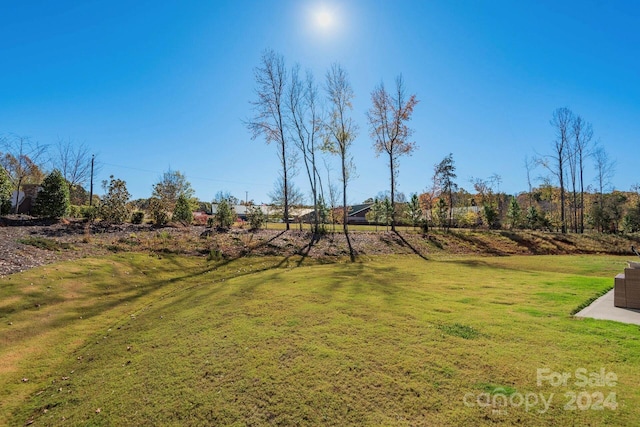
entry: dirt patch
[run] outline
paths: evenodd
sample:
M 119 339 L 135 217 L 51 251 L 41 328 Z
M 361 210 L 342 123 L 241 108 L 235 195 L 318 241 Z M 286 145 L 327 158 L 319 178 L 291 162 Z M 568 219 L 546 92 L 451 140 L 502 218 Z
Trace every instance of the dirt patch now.
M 111 225 L 103 223 L 92 224 L 81 221 L 40 221 L 27 217 L 0 218 L 0 276 L 59 261 L 126 251 L 146 251 L 158 253 L 169 253 L 230 259 L 245 256 L 299 256 L 321 258 L 349 256 L 349 246 L 344 234 L 338 232 L 314 236 L 310 231 L 250 230 L 234 228 L 224 233 L 201 226 L 172 226 L 157 228 L 150 225 Z M 566 254 L 629 254 L 630 244 L 640 245 L 640 237 L 593 234 L 581 235 L 526 231 L 506 231 L 436 230 L 426 234 L 417 232 L 375 232 L 355 231 L 349 234 L 351 245 L 356 255 L 416 254 L 426 259 L 435 254 L 502 256 L 509 255 Z

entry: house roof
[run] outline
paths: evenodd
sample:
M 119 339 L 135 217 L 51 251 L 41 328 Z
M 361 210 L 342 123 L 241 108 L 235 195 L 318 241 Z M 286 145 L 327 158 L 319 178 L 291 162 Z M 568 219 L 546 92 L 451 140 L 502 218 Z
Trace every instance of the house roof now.
M 348 216 L 352 216 L 371 208 L 372 205 L 373 204 L 370 203 L 366 204 L 354 205 L 349 207 Z

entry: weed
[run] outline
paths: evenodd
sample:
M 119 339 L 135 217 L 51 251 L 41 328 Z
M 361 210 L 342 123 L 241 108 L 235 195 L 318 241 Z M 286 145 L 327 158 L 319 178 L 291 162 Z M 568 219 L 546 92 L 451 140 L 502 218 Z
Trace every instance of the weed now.
M 465 339 L 473 339 L 477 338 L 481 335 L 479 331 L 470 326 L 464 325 L 458 323 L 454 323 L 449 325 L 445 324 L 436 326 L 438 329 L 447 334 L 452 336 L 456 336 Z

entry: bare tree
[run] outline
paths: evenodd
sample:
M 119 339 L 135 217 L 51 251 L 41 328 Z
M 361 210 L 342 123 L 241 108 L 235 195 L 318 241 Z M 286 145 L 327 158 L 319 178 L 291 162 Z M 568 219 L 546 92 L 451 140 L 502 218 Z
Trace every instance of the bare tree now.
M 524 163 L 526 174 L 528 189 L 528 195 L 529 207 L 533 206 L 533 196 L 532 191 L 533 191 L 531 175 L 532 170 L 536 167 L 536 160 L 525 156 Z
M 615 172 L 615 161 L 610 160 L 607 151 L 600 145 L 595 147 L 593 154 L 594 164 L 596 171 L 596 175 L 595 179 L 598 187 L 599 202 L 601 206 L 603 206 L 604 200 L 604 191 L 612 184 L 610 184 Z
M 566 107 L 555 109 L 550 123 L 554 128 L 556 132 L 556 137 L 553 144 L 554 153 L 539 159 L 539 163 L 549 170 L 558 180 L 560 191 L 560 213 L 561 229 L 562 233 L 566 233 L 565 196 L 565 163 L 567 159 L 571 134 L 571 125 L 573 121 L 573 113 Z
M 271 200 L 272 205 L 278 209 L 279 213 L 283 214 L 283 220 L 288 213 L 286 215 L 282 209 L 284 209 L 284 201 L 287 200 L 289 204 L 289 207 L 301 206 L 304 202 L 304 197 L 301 191 L 291 182 L 288 186 L 284 187 L 284 180 L 281 175 L 276 181 L 272 192 L 267 193 Z M 285 194 L 285 189 L 286 187 L 287 194 Z
M 29 183 L 39 184 L 45 176 L 38 163 L 46 152 L 47 147 L 25 137 L 13 135 L 2 140 L 3 149 L 5 152 L 0 161 L 7 172 L 16 191 L 15 208 L 15 213 L 18 213 L 19 205 L 19 194 L 23 184 Z
M 288 92 L 287 107 L 290 119 L 292 138 L 302 157 L 310 184 L 314 208 L 314 233 L 318 233 L 319 224 L 318 199 L 318 187 L 322 185 L 316 164 L 317 144 L 321 134 L 322 118 L 318 102 L 318 91 L 312 73 L 307 71 L 304 83 L 299 77 L 299 66 L 295 65 L 291 73 L 291 82 Z
M 336 222 L 335 213 L 337 208 L 339 195 L 339 190 L 336 185 L 331 182 L 331 176 L 330 169 L 326 161 L 324 163 L 327 174 L 327 187 L 329 199 L 329 205 L 331 213 L 331 219 L 334 233 Z
M 65 140 L 60 139 L 55 146 L 55 151 L 52 155 L 51 162 L 54 168 L 59 170 L 64 178 L 67 182 L 70 194 L 76 186 L 84 186 L 91 177 L 91 164 L 92 156 L 89 149 L 84 143 L 76 144 L 69 139 Z
M 573 130 L 574 140 L 573 149 L 576 154 L 578 167 L 580 195 L 579 204 L 579 221 L 580 233 L 584 233 L 584 161 L 589 154 L 591 149 L 591 144 L 593 136 L 593 131 L 591 123 L 586 122 L 578 115 L 573 122 Z
M 264 137 L 267 144 L 273 142 L 278 145 L 278 156 L 282 166 L 281 173 L 283 188 L 283 206 L 286 229 L 289 230 L 289 209 L 288 192 L 290 166 L 288 162 L 289 153 L 286 135 L 286 110 L 285 112 L 287 74 L 283 56 L 276 53 L 272 50 L 268 50 L 263 53 L 261 60 L 261 65 L 254 70 L 257 100 L 252 102 L 254 109 L 255 115 L 246 125 L 252 133 L 252 138 Z
M 578 164 L 578 155 L 574 145 L 575 143 L 574 135 L 570 138 L 567 147 L 567 155 L 566 157 L 567 161 L 570 187 L 570 200 L 569 204 L 571 221 L 570 222 L 570 227 L 573 228 L 573 232 L 578 233 L 578 195 L 577 186 Z M 575 123 L 575 119 L 572 124 L 572 134 L 573 132 L 573 126 Z
M 374 146 L 377 156 L 384 151 L 388 156 L 390 175 L 390 192 L 393 208 L 391 212 L 391 229 L 395 232 L 396 215 L 395 202 L 396 180 L 398 175 L 399 157 L 403 155 L 410 155 L 416 148 L 415 142 L 408 141 L 414 131 L 407 124 L 418 101 L 414 94 L 407 97 L 402 74 L 396 78 L 396 87 L 393 94 L 386 91 L 383 83 L 374 89 L 371 95 L 372 105 L 367 114 L 370 128 L 370 134 L 374 142 Z
M 328 97 L 330 111 L 328 119 L 325 125 L 326 131 L 324 146 L 325 150 L 340 157 L 343 186 L 342 190 L 343 202 L 343 228 L 346 235 L 348 232 L 347 186 L 355 168 L 352 156 L 350 152 L 350 148 L 357 134 L 357 126 L 349 115 L 352 108 L 353 91 L 348 79 L 347 72 L 338 64 L 333 64 L 326 76 L 326 90 Z M 350 246 L 351 255 L 353 259 L 353 252 Z

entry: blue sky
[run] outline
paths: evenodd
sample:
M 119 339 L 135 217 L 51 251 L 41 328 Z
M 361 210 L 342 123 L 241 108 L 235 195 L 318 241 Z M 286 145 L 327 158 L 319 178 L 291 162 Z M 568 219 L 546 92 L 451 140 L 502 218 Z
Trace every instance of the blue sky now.
M 361 129 L 352 149 L 358 173 L 347 196 L 354 204 L 389 188 L 386 161 L 374 155 L 365 115 L 373 88 L 383 80 L 390 88 L 396 75 L 402 72 L 408 90 L 420 99 L 413 118 L 414 138 L 420 149 L 400 162 L 399 190 L 408 195 L 428 188 L 434 165 L 451 151 L 457 166 L 458 184 L 471 191 L 470 177 L 502 176 L 501 190 L 513 194 L 527 189 L 524 157 L 550 153 L 554 134 L 549 122 L 554 109 L 566 106 L 593 124 L 595 134 L 617 165 L 612 186 L 625 191 L 640 180 L 637 151 L 640 147 L 640 2 L 632 1 L 317 1 L 313 0 L 285 1 L 0 1 L 0 134 L 15 133 L 49 145 L 66 138 L 89 145 L 103 164 L 99 179 L 114 175 L 125 180 L 134 198 L 150 196 L 152 184 L 169 168 L 185 173 L 201 200 L 209 200 L 220 190 L 265 203 L 280 170 L 275 148 L 252 138 L 242 121 L 250 117 L 254 88 L 253 72 L 266 48 L 283 54 L 289 66 L 297 62 L 322 82 L 331 63 L 338 62 L 348 71 L 356 96 L 353 114 Z M 320 28 L 313 19 L 320 9 L 330 12 L 334 20 L 328 28 Z M 305 193 L 308 188 L 302 168 L 294 181 Z M 587 165 L 587 182 L 594 178 L 593 168 Z

